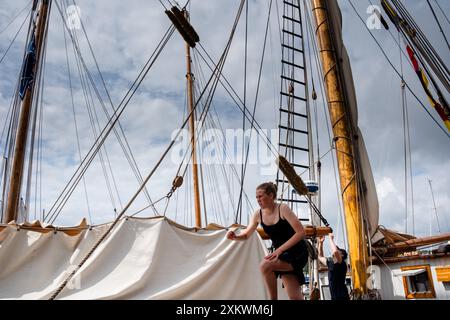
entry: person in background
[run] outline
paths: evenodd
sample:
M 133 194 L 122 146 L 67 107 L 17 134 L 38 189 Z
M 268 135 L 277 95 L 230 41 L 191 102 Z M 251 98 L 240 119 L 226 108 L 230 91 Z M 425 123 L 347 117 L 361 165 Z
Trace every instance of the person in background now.
M 347 264 L 346 260 L 347 258 L 347 253 L 344 249 L 340 249 L 334 242 L 334 236 L 331 232 L 329 235 L 329 243 L 331 248 L 332 254 L 330 258 L 325 258 L 323 251 L 323 247 L 324 237 L 320 237 L 319 239 L 318 258 L 321 263 L 328 267 L 328 278 L 330 291 L 332 300 L 349 300 L 349 296 L 348 291 L 346 284 Z

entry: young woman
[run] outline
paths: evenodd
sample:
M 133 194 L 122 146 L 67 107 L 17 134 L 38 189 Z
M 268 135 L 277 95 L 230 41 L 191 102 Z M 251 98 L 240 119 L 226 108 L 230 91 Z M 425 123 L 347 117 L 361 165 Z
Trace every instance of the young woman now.
M 253 215 L 251 221 L 246 229 L 238 234 L 233 231 L 227 232 L 227 238 L 231 240 L 246 240 L 256 229 L 259 223 L 261 224 L 265 232 L 269 235 L 275 250 L 264 258 L 260 265 L 260 269 L 264 278 L 266 287 L 270 297 L 273 301 L 277 299 L 277 277 L 280 276 L 287 294 L 291 300 L 303 300 L 303 295 L 301 291 L 301 287 L 305 282 L 303 269 L 308 260 L 308 253 L 305 241 L 305 232 L 301 223 L 292 211 L 287 205 L 276 203 L 277 187 L 274 183 L 268 182 L 258 186 L 256 190 L 256 198 L 260 207 Z

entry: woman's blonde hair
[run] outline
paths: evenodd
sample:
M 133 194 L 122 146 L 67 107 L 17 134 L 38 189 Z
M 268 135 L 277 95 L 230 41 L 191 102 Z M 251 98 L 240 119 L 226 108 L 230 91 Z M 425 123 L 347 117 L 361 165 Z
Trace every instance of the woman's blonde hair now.
M 260 184 L 256 189 L 256 190 L 261 189 L 259 190 L 264 190 L 265 193 L 269 195 L 269 194 L 273 194 L 275 199 L 277 196 L 277 186 L 275 183 L 271 182 L 267 182 Z

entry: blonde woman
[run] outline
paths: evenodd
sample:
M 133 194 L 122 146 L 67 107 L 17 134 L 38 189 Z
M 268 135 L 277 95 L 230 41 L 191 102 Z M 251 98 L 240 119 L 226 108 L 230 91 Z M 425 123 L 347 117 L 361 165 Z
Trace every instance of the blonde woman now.
M 303 273 L 303 269 L 308 260 L 308 253 L 305 241 L 305 232 L 303 226 L 296 216 L 288 206 L 284 204 L 280 204 L 276 203 L 277 187 L 273 182 L 267 182 L 258 186 L 256 190 L 256 198 L 260 207 L 253 215 L 251 221 L 246 229 L 238 234 L 233 231 L 227 232 L 227 238 L 231 240 L 246 240 L 256 229 L 260 223 L 264 230 L 271 238 L 274 251 L 265 257 L 260 265 L 260 269 L 264 278 L 267 291 L 272 300 L 277 300 L 277 277 L 281 277 L 283 284 L 288 296 L 292 300 L 303 300 L 304 298 L 300 288 L 305 282 L 305 278 Z

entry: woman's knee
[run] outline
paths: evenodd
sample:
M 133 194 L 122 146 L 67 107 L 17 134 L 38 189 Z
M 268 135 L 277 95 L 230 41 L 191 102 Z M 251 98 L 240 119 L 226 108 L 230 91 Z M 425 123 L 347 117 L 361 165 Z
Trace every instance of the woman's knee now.
M 272 267 L 271 263 L 266 260 L 263 260 L 260 264 L 260 270 L 263 274 L 273 271 L 272 268 Z

